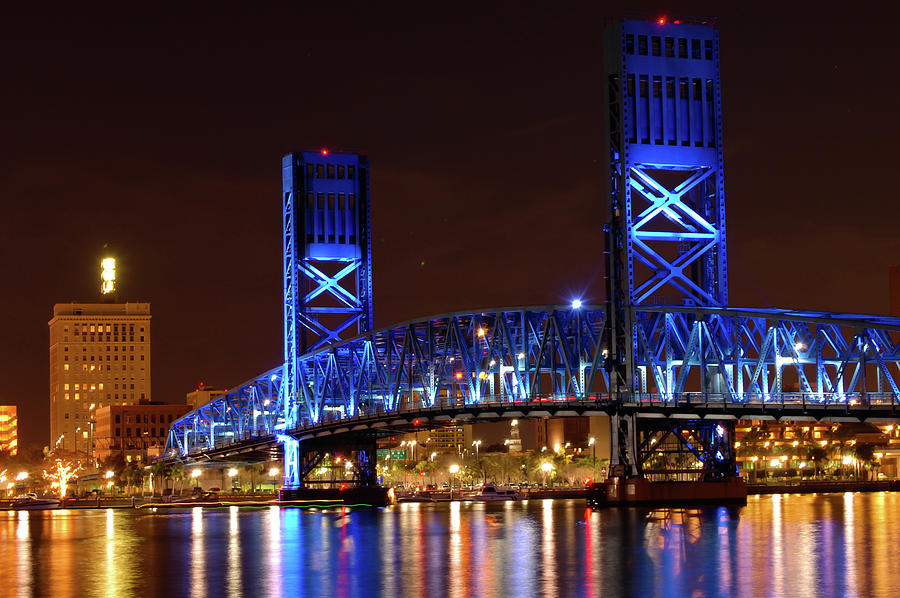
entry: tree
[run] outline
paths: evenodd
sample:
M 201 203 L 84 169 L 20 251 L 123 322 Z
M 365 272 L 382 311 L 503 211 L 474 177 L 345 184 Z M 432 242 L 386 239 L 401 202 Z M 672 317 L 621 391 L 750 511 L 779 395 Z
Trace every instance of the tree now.
M 818 479 L 819 475 L 820 465 L 827 460 L 827 452 L 822 446 L 809 446 L 807 450 L 808 459 L 814 462 L 814 479 Z
M 255 493 L 256 491 L 257 476 L 262 475 L 265 471 L 265 464 L 260 463 L 258 464 L 253 464 L 246 467 L 250 474 L 251 488 L 251 493 Z
M 173 481 L 173 493 L 174 491 L 174 482 L 179 481 L 179 495 L 181 495 L 183 488 L 183 481 L 186 475 L 183 465 L 179 464 L 174 464 L 168 468 L 166 477 Z
M 874 469 L 877 467 L 876 460 L 874 456 L 875 449 L 875 445 L 867 443 L 862 444 L 856 443 L 854 452 L 857 462 L 858 471 L 860 470 L 865 471 Z M 868 479 L 868 473 L 866 473 L 866 479 Z
M 151 479 L 151 486 L 154 493 L 157 486 L 155 482 L 156 478 L 161 478 L 166 481 L 166 488 L 168 488 L 168 478 L 171 467 L 169 464 L 161 463 L 154 463 L 149 467 L 149 471 Z

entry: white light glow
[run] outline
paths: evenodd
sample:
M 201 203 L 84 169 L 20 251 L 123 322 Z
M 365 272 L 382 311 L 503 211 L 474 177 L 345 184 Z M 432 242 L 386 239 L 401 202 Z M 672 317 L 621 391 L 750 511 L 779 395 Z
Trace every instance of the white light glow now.
M 116 258 L 108 257 L 101 260 L 101 293 L 105 295 L 115 291 L 116 275 Z

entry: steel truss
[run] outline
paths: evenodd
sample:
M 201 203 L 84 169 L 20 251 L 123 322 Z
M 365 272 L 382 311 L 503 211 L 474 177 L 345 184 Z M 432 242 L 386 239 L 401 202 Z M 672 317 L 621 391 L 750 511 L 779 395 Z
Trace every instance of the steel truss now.
M 741 310 L 730 308 L 639 308 L 634 312 L 639 350 L 635 357 L 640 389 L 632 393 L 610 394 L 605 313 L 598 307 L 537 306 L 450 313 L 375 331 L 297 358 L 299 390 L 295 400 L 280 394 L 282 368 L 270 370 L 173 423 L 165 452 L 172 457 L 195 458 L 244 441 L 281 441 L 293 456 L 293 487 L 302 484 L 299 454 L 302 438 L 313 438 L 318 427 L 346 420 L 345 434 L 352 431 L 352 421 L 381 413 L 406 413 L 406 418 L 427 410 L 484 403 L 513 405 L 537 401 L 592 401 L 611 410 L 624 406 L 636 412 L 686 405 L 724 414 L 751 405 L 767 409 L 770 414 L 807 409 L 816 417 L 830 414 L 816 409 L 831 406 L 893 408 L 900 405 L 900 318 L 776 310 Z M 286 423 L 285 412 L 294 414 L 293 423 Z
M 734 474 L 736 467 L 736 454 L 734 448 L 734 421 L 664 419 L 644 420 L 638 428 L 637 471 L 643 476 L 651 480 L 688 481 L 705 481 L 722 479 Z

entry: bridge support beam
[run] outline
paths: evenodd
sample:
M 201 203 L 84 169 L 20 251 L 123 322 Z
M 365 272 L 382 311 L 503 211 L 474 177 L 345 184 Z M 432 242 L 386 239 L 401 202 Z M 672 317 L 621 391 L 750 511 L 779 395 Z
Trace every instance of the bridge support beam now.
M 637 417 L 633 414 L 617 414 L 610 416 L 611 465 L 609 477 L 627 477 L 639 475 L 638 464 L 637 439 Z

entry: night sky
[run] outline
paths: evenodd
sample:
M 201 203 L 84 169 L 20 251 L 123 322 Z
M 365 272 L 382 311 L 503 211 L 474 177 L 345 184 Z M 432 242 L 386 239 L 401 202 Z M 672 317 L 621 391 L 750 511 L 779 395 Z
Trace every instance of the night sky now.
M 48 443 L 48 323 L 55 302 L 96 300 L 101 250 L 108 243 L 119 259 L 121 297 L 152 303 L 152 398 L 177 403 L 200 382 L 227 388 L 279 364 L 281 357 L 281 155 L 297 148 L 359 149 L 371 157 L 376 325 L 471 307 L 557 303 L 582 294 L 586 302 L 602 302 L 602 230 L 605 214 L 601 28 L 620 8 L 602 14 L 593 4 L 548 10 L 548 5 L 445 4 L 439 9 L 411 4 L 354 3 L 323 13 L 320 3 L 296 3 L 291 9 L 234 11 L 209 2 L 128 14 L 82 2 L 76 10 L 41 5 L 39 13 L 3 16 L 0 34 L 2 69 L 0 167 L 2 302 L 0 317 L 0 404 L 19 405 L 20 445 Z M 744 11 L 717 4 L 683 4 L 680 14 L 718 17 L 723 83 L 730 304 L 879 313 L 888 312 L 888 266 L 899 261 L 896 161 L 897 118 L 896 14 L 772 11 L 756 3 Z

